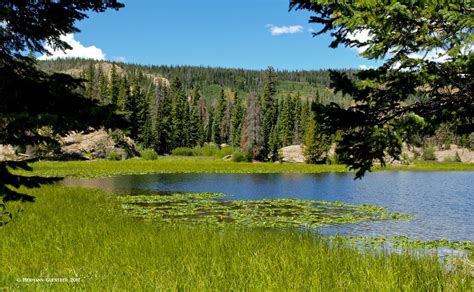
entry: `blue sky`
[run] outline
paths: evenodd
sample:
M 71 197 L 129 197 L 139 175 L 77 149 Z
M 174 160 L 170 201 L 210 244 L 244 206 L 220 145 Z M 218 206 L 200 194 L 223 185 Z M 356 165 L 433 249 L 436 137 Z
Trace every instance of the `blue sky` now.
M 318 30 L 317 26 L 308 24 L 309 13 L 305 11 L 296 11 L 288 12 L 288 0 L 131 0 L 122 2 L 127 6 L 119 11 L 110 10 L 104 13 L 91 13 L 89 18 L 76 24 L 82 33 L 77 33 L 72 37 L 79 48 L 76 55 L 81 55 L 85 51 L 98 53 L 100 58 L 112 60 L 125 60 L 129 63 L 179 65 L 196 65 L 256 69 L 262 69 L 272 65 L 276 68 L 293 70 L 335 68 L 357 68 L 361 66 L 375 66 L 374 62 L 358 57 L 358 53 L 355 49 L 345 48 L 332 49 L 328 48 L 331 39 L 329 35 L 320 36 L 315 38 L 311 36 L 311 29 Z M 75 55 L 71 51 L 67 55 Z

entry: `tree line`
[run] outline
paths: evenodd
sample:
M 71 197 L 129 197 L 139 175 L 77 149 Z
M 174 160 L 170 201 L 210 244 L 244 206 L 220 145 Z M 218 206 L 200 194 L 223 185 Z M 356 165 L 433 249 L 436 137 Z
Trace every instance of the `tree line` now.
M 130 125 L 125 129 L 126 134 L 146 148 L 154 149 L 158 154 L 167 154 L 176 148 L 202 146 L 209 143 L 220 145 L 229 145 L 246 153 L 254 159 L 265 161 L 275 161 L 279 159 L 278 149 L 285 146 L 305 143 L 305 136 L 311 123 L 311 101 L 307 98 L 303 98 L 298 92 L 279 97 L 277 93 L 278 76 L 275 70 L 270 67 L 265 71 L 261 89 L 250 91 L 245 95 L 229 88 L 221 88 L 219 95 L 216 99 L 209 99 L 203 93 L 199 85 L 192 86 L 191 90 L 187 91 L 181 78 L 176 77 L 170 82 L 166 79 L 153 79 L 139 70 L 124 71 L 113 63 L 107 68 L 90 63 L 79 75 L 85 80 L 84 95 L 97 99 L 104 104 L 111 104 L 116 107 L 118 113 L 124 114 Z M 311 135 L 315 134 L 313 124 Z

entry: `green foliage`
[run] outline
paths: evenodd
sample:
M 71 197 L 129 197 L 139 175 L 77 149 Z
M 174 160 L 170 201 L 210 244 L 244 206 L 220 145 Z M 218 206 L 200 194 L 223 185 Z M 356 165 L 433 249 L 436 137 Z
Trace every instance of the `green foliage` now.
M 122 160 L 122 155 L 115 150 L 112 150 L 107 156 L 107 160 L 116 161 Z
M 292 199 L 238 200 L 215 200 L 216 197 L 225 196 L 225 194 L 207 193 L 186 193 L 182 194 L 173 194 L 161 196 L 139 195 L 118 197 L 123 209 L 133 216 L 155 220 L 159 222 L 182 223 L 232 224 L 251 227 L 319 227 L 333 224 L 350 223 L 372 220 L 381 220 L 404 219 L 411 218 L 408 215 L 388 212 L 382 207 L 363 205 L 351 205 L 338 202 Z
M 158 159 L 158 154 L 152 149 L 143 149 L 140 153 L 141 158 L 145 160 L 154 160 Z
M 194 156 L 194 152 L 192 148 L 186 147 L 179 147 L 174 149 L 173 149 L 171 153 L 172 155 L 181 156 Z
M 436 150 L 437 149 L 433 146 L 427 146 L 427 147 L 423 149 L 422 159 L 426 161 L 433 161 L 437 160 L 437 158 L 435 154 Z
M 174 147 L 189 147 L 189 131 L 188 127 L 189 123 L 189 104 L 186 96 L 180 79 L 176 78 L 172 83 L 170 88 L 170 92 L 172 99 L 171 124 L 172 122 L 172 138 Z
M 306 132 L 305 141 L 305 146 L 303 152 L 305 159 L 306 163 L 313 164 L 317 164 L 326 163 L 328 156 L 328 152 L 331 146 L 331 142 L 329 138 L 323 133 L 317 127 L 315 119 L 313 115 L 311 115 L 308 128 Z
M 58 144 L 56 137 L 64 135 L 72 131 L 90 131 L 90 129 L 120 124 L 119 117 L 113 114 L 113 108 L 98 105 L 96 101 L 85 99 L 79 90 L 81 82 L 68 75 L 56 73 L 48 74 L 38 69 L 33 56 L 37 53 L 41 54 L 48 53 L 44 46 L 46 42 L 56 49 L 72 49 L 60 36 L 79 31 L 74 25 L 75 21 L 84 19 L 89 11 L 102 12 L 110 8 L 119 9 L 124 5 L 115 1 L 52 2 L 47 4 L 41 2 L 19 1 L 2 1 L 0 19 L 1 50 L 0 57 L 0 145 L 24 146 L 29 145 L 33 146 Z M 20 168 L 25 170 L 29 169 L 25 161 L 0 161 L 0 196 L 4 201 L 13 200 L 33 201 L 33 197 L 17 192 L 20 186 L 37 187 L 42 183 L 53 182 L 54 180 L 21 177 L 11 174 L 9 170 Z
M 204 156 L 211 157 L 220 158 L 224 157 L 233 153 L 233 149 L 230 147 L 219 147 L 215 145 L 206 145 L 204 146 L 195 146 L 194 148 L 186 147 L 179 147 L 172 150 L 171 154 L 177 156 Z
M 235 151 L 232 155 L 232 161 L 235 162 L 252 162 L 252 155 L 249 153 L 244 153 L 239 151 Z
M 319 110 L 328 132 L 332 134 L 338 130 L 342 130 L 342 138 L 339 142 L 338 149 L 345 154 L 345 162 L 353 169 L 357 170 L 356 176 L 360 177 L 373 166 L 374 161 L 380 161 L 383 166 L 387 154 L 395 158 L 401 154 L 402 142 L 410 139 L 405 120 L 408 114 L 420 117 L 433 129 L 449 121 L 458 134 L 470 134 L 473 130 L 474 102 L 472 73 L 474 54 L 471 49 L 473 42 L 472 8 L 469 1 L 437 1 L 429 4 L 422 1 L 320 1 L 290 0 L 290 9 L 302 9 L 312 11 L 310 22 L 321 24 L 322 28 L 315 35 L 331 32 L 334 39 L 330 46 L 334 48 L 340 45 L 363 49 L 361 55 L 369 59 L 380 59 L 385 60 L 383 65 L 375 69 L 359 71 L 354 78 L 338 72 L 332 72 L 333 87 L 335 91 L 350 95 L 354 100 L 348 108 L 334 104 L 318 106 Z M 358 34 L 366 34 L 370 37 L 358 37 Z

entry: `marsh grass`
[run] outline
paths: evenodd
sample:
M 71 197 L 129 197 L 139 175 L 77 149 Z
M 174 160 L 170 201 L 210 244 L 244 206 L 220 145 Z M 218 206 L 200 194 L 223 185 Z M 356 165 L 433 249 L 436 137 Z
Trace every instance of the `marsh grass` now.
M 160 289 L 213 290 L 297 290 L 392 291 L 397 290 L 430 291 L 436 290 L 459 291 L 472 289 L 472 278 L 464 271 L 446 272 L 436 257 L 425 256 L 415 257 L 409 254 L 362 253 L 348 247 L 343 241 L 330 243 L 311 232 L 302 230 L 270 228 L 266 229 L 169 224 L 159 225 L 125 216 L 117 203 L 109 198 L 107 193 L 99 190 L 49 186 L 30 191 L 37 197 L 37 203 L 25 205 L 25 211 L 0 230 L 1 261 L 0 266 L 0 287 L 10 290 L 55 290 L 78 289 L 92 291 L 114 290 L 149 291 Z M 80 283 L 18 283 L 17 278 L 80 278 Z M 12 210 L 18 207 L 11 202 L 7 207 Z
M 131 174 L 172 173 L 312 173 L 335 172 L 348 172 L 348 169 L 343 165 L 322 165 L 300 164 L 270 163 L 253 163 L 243 162 L 237 163 L 230 161 L 226 161 L 204 157 L 165 157 L 161 156 L 156 160 L 152 160 L 132 159 L 120 161 L 97 160 L 95 161 L 70 161 L 66 162 L 50 161 L 41 161 L 32 164 L 33 172 L 20 171 L 16 172 L 27 175 L 85 177 L 101 177 Z M 386 168 L 375 168 L 375 171 L 384 170 L 409 171 L 429 171 L 433 170 L 446 171 L 474 171 L 474 163 L 447 163 L 417 162 L 415 166 L 390 166 Z

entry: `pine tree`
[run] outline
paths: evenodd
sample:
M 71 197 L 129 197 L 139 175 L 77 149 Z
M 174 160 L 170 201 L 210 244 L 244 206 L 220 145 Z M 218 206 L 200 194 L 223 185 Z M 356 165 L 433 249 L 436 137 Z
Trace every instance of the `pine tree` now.
M 298 145 L 302 143 L 304 138 L 303 131 L 304 131 L 301 118 L 303 107 L 301 99 L 299 92 L 294 100 L 294 116 L 293 114 L 294 122 L 294 135 L 293 144 Z
M 261 154 L 264 147 L 264 143 L 262 133 L 262 114 L 259 101 L 255 93 L 253 91 L 247 100 L 247 109 L 241 136 L 241 148 L 245 151 L 250 153 L 254 159 L 262 159 L 262 156 L 269 153 Z
M 230 129 L 231 143 L 232 147 L 238 147 L 240 146 L 240 142 L 243 120 L 245 112 L 243 102 L 237 93 L 235 95 L 234 104 L 232 112 L 231 123 L 231 131 Z
M 189 124 L 189 105 L 180 79 L 176 77 L 173 81 L 171 85 L 171 94 L 173 102 L 172 112 L 171 113 L 173 129 L 173 147 L 184 147 L 188 146 L 189 136 L 188 126 Z
M 221 89 L 221 93 L 217 102 L 214 113 L 215 113 L 212 126 L 212 142 L 216 143 L 218 145 L 225 142 L 223 136 L 222 138 L 223 130 L 223 122 L 225 114 L 226 108 L 226 99 L 225 94 L 223 89 Z
M 109 94 L 109 84 L 107 76 L 105 75 L 100 66 L 99 67 L 98 73 L 99 91 L 99 95 L 98 97 L 102 104 L 103 104 L 107 103 L 105 102 L 108 98 Z
M 160 83 L 156 89 L 156 98 L 158 103 L 155 121 L 155 127 L 154 129 L 156 138 L 153 146 L 156 152 L 160 154 L 171 153 L 173 141 L 172 122 L 171 114 L 172 110 L 172 99 L 168 88 L 166 84 Z
M 129 94 L 127 98 L 124 101 L 124 109 L 126 113 L 126 116 L 129 122 L 129 126 L 128 130 L 129 134 L 132 139 L 137 139 L 140 128 L 139 127 L 140 122 L 139 121 L 139 101 L 141 93 L 138 83 L 134 83 L 133 94 Z
M 269 142 L 271 131 L 277 121 L 275 96 L 276 94 L 276 74 L 273 68 L 269 67 L 266 71 L 265 78 L 264 93 L 261 102 L 261 108 L 263 117 L 262 124 L 262 129 L 261 133 L 263 142 L 263 147 L 261 153 L 261 159 L 266 160 L 268 155 L 270 151 L 269 146 Z
M 114 63 L 111 70 L 111 79 L 109 92 L 110 96 L 110 101 L 113 105 L 117 105 L 118 103 L 118 99 L 120 91 L 120 84 L 119 77 L 116 71 L 116 67 Z
M 191 97 L 191 101 L 189 117 L 189 126 L 188 124 L 189 132 L 189 139 L 188 143 L 191 148 L 199 144 L 200 137 L 202 134 L 203 128 L 202 130 L 202 125 L 200 117 L 199 112 L 198 102 L 200 98 L 199 88 L 195 87 L 192 92 Z
M 305 147 L 303 151 L 305 158 L 306 163 L 313 164 L 318 164 L 325 163 L 327 159 L 327 154 L 330 148 L 330 141 L 326 135 L 319 130 L 316 124 L 315 118 L 312 113 L 309 120 L 308 128 L 306 132 L 305 139 Z

